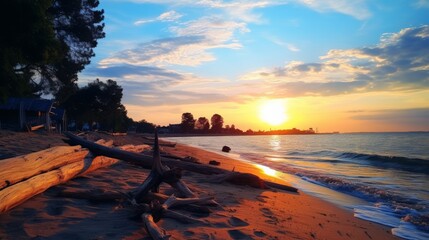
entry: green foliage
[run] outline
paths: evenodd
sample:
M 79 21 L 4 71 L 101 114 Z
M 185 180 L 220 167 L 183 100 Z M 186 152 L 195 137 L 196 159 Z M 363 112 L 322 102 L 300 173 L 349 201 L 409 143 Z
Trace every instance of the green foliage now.
M 90 83 L 85 87 L 81 88 L 63 104 L 68 113 L 69 119 L 76 120 L 79 126 L 86 122 L 87 123 L 98 122 L 101 129 L 110 131 L 121 132 L 126 131 L 131 121 L 127 116 L 127 112 L 125 108 L 121 103 L 123 89 L 113 80 L 109 80 L 105 83 L 100 81 L 98 79 Z

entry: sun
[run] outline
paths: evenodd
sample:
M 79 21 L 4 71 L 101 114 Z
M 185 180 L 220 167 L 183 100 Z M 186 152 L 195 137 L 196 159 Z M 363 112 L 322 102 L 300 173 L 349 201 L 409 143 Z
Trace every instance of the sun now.
M 280 125 L 288 120 L 288 117 L 286 113 L 286 105 L 284 100 L 274 99 L 276 100 L 268 100 L 264 102 L 260 105 L 259 114 L 260 119 L 264 122 L 269 124 L 273 126 L 276 126 Z

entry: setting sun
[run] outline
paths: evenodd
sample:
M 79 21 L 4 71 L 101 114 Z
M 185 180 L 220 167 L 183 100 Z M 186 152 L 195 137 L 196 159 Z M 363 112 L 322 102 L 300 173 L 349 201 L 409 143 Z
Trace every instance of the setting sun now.
M 285 102 L 284 100 L 267 100 L 261 104 L 259 111 L 259 116 L 261 120 L 273 126 L 277 126 L 283 123 L 288 120 L 288 117 L 286 113 Z

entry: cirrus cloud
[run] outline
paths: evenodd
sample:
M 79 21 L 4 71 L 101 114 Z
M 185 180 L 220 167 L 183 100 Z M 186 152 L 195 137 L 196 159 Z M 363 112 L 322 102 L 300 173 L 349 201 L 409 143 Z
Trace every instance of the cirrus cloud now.
M 183 15 L 180 14 L 175 11 L 170 11 L 163 13 L 156 18 L 154 19 L 141 19 L 134 22 L 134 25 L 138 25 L 136 26 L 142 25 L 148 23 L 159 21 L 164 22 L 173 22 L 179 20 Z
M 104 67 L 108 66 L 121 64 L 138 65 L 154 65 L 158 66 L 173 65 L 195 66 L 205 62 L 212 61 L 216 59 L 214 55 L 208 50 L 219 48 L 223 48 L 236 49 L 241 48 L 241 44 L 234 38 L 234 33 L 239 32 L 244 33 L 249 31 L 244 23 L 239 23 L 232 21 L 226 21 L 216 17 L 205 17 L 200 19 L 183 23 L 179 26 L 170 27 L 170 31 L 176 36 L 139 44 L 136 48 L 124 50 L 116 53 L 111 56 L 100 61 L 99 64 Z

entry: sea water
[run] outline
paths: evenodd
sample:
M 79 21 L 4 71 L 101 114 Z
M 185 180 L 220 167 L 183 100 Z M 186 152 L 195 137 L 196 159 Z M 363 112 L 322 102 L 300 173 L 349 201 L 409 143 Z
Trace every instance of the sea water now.
M 190 145 L 216 152 L 244 161 L 249 161 L 281 172 L 280 177 L 285 178 L 296 187 L 303 191 L 317 196 L 341 206 L 353 210 L 356 217 L 390 226 L 394 235 L 407 239 L 429 239 L 429 133 L 418 132 L 416 133 L 363 133 L 341 134 L 289 135 L 237 136 L 219 136 L 167 138 L 167 140 Z M 221 149 L 224 144 L 232 148 L 231 153 L 222 153 Z M 292 178 L 286 176 L 292 174 Z

